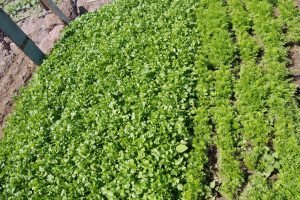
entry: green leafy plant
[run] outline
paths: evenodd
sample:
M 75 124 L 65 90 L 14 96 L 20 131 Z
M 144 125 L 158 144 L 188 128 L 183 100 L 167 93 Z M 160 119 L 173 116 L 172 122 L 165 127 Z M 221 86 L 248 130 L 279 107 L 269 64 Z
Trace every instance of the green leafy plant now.
M 300 131 L 300 113 L 294 97 L 295 88 L 290 82 L 286 66 L 289 62 L 286 44 L 296 40 L 293 25 L 298 16 L 298 11 L 293 10 L 292 14 L 285 12 L 291 5 L 290 1 L 279 2 L 230 0 L 226 1 L 211 0 L 193 1 L 153 0 L 148 1 L 120 0 L 105 6 L 95 13 L 90 13 L 74 20 L 66 30 L 52 52 L 40 67 L 27 87 L 22 90 L 16 100 L 15 109 L 7 121 L 4 138 L 0 141 L 0 199 L 7 199 L 207 199 L 222 196 L 228 199 L 299 199 L 300 181 L 299 169 L 300 157 L 299 135 Z M 282 18 L 274 17 L 274 6 L 281 7 Z M 290 27 L 286 34 L 283 27 Z

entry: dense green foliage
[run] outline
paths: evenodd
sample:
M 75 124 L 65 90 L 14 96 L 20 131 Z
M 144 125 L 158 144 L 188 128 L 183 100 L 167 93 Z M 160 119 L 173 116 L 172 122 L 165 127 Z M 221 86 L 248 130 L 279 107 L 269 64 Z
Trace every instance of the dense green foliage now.
M 64 32 L 61 40 L 17 99 L 15 108 L 6 125 L 4 138 L 0 144 L 0 199 L 184 199 L 188 200 L 205 199 L 221 196 L 228 199 L 299 199 L 300 183 L 300 112 L 294 97 L 295 88 L 288 78 L 288 44 L 299 42 L 299 13 L 292 1 L 216 0 L 154 0 L 148 1 L 120 0 L 101 8 L 98 12 L 88 14 L 74 21 Z M 274 15 L 275 8 L 280 11 L 279 17 Z
M 190 110 L 194 104 L 193 91 L 194 79 L 192 73 L 196 43 L 191 45 L 194 22 L 192 14 L 193 4 L 160 0 L 142 3 L 134 1 L 124 3 L 120 2 L 103 8 L 99 13 L 86 16 L 74 22 L 71 28 L 65 32 L 62 41 L 43 65 L 27 90 L 23 92 L 16 107 L 16 111 L 8 123 L 6 138 L 1 145 L 1 162 L 1 166 L 6 166 L 1 171 L 1 179 L 6 183 L 2 187 L 2 194 L 16 198 L 25 198 L 29 196 L 35 199 L 40 199 L 46 195 L 54 198 L 63 197 L 69 199 L 76 199 L 80 197 L 116 199 L 133 198 L 156 198 L 161 199 L 178 198 L 184 182 L 189 141 L 191 136 L 189 132 L 191 117 Z M 14 138 L 18 136 L 18 143 L 10 145 Z

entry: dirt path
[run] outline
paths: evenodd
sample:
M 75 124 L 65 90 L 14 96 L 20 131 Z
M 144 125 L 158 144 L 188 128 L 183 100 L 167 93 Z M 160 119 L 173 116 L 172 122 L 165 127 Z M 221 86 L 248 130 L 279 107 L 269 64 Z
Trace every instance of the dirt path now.
M 14 44 L 2 33 L 0 33 L 0 106 L 0 138 L 3 137 L 2 129 L 6 118 L 13 108 L 13 97 L 17 95 L 20 88 L 26 84 L 34 72 L 37 66 Z M 17 23 L 21 28 L 39 47 L 44 53 L 50 53 L 51 50 L 59 37 L 60 33 L 64 27 L 63 23 L 52 13 L 43 11 L 40 15 L 36 15 L 19 22 Z M 93 1 L 81 0 L 62 0 L 59 4 L 59 6 L 62 10 L 69 18 L 73 19 L 78 16 L 80 12 L 94 11 L 102 5 L 111 2 L 111 0 L 97 0 Z
M 24 54 L 20 52 L 18 54 L 17 51 L 14 53 L 10 53 L 11 62 L 10 66 L 6 69 L 5 75 L 1 78 L 0 83 L 0 95 L 1 93 L 0 100 L 0 126 L 2 126 L 4 122 L 4 120 L 8 113 L 10 113 L 11 109 L 12 109 L 13 101 L 12 97 L 16 95 L 20 87 L 24 85 L 31 76 L 32 73 L 36 67 Z M 1 131 L 0 129 L 0 134 L 2 134 Z
M 293 46 L 290 51 L 291 53 L 292 62 L 292 66 L 290 70 L 293 76 L 295 83 L 298 88 L 299 95 L 300 93 L 300 44 L 297 44 Z M 300 0 L 296 0 L 298 8 L 300 9 Z
M 300 46 L 298 45 L 296 45 L 291 48 L 292 68 L 291 66 L 290 71 L 296 84 L 299 89 L 300 87 Z

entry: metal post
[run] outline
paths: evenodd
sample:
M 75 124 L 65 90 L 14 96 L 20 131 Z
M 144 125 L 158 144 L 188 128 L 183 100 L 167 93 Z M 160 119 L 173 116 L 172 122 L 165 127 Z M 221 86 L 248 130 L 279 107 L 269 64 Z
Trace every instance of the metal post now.
M 36 64 L 38 65 L 42 64 L 43 58 L 44 60 L 45 55 L 29 37 L 19 28 L 17 24 L 15 24 L 11 18 L 0 8 L 0 27 L 1 31 L 5 33 L 25 54 Z
M 52 0 L 39 0 L 42 5 L 46 10 L 50 10 L 59 17 L 61 21 L 62 21 L 66 24 L 69 24 L 70 23 L 70 19 L 64 14 Z

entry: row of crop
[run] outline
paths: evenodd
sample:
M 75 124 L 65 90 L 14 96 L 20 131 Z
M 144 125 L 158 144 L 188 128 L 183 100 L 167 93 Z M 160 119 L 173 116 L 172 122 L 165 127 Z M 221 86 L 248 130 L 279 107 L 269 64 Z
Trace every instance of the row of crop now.
M 193 123 L 194 123 L 193 131 L 194 129 L 194 134 L 192 144 L 193 149 L 189 154 L 189 158 L 187 167 L 186 178 L 186 182 L 184 186 L 183 197 L 188 200 L 191 199 L 201 199 L 210 197 L 211 193 L 211 189 L 209 186 L 210 177 L 211 173 L 211 169 L 208 165 L 209 161 L 209 157 L 208 152 L 212 142 L 211 136 L 213 128 L 212 127 L 211 120 L 209 112 L 210 104 L 210 96 L 212 89 L 210 84 L 213 80 L 212 73 L 203 67 L 199 67 L 195 70 L 197 74 L 197 85 L 196 87 L 198 103 L 197 102 L 196 107 L 193 111 L 194 117 Z M 200 66 L 200 63 L 196 62 L 196 66 Z
M 255 195 L 260 194 L 263 199 L 267 197 L 263 196 L 270 190 L 266 182 L 266 178 L 273 172 L 273 168 L 268 165 L 273 164 L 273 160 L 269 161 L 271 150 L 267 145 L 270 140 L 272 130 L 272 126 L 270 125 L 266 114 L 268 110 L 266 103 L 268 96 L 268 82 L 265 76 L 264 70 L 260 63 L 261 56 L 263 47 L 259 45 L 258 39 L 254 36 L 252 36 L 252 20 L 242 1 L 238 0 L 229 0 L 228 3 L 230 10 L 234 33 L 235 31 L 241 62 L 240 67 L 239 78 L 236 84 L 235 91 L 237 102 L 237 108 L 239 115 L 239 121 L 241 125 L 241 131 L 243 139 L 242 148 L 243 162 L 246 168 L 248 175 L 249 182 L 245 186 L 244 190 L 241 196 L 245 198 L 254 198 L 248 191 L 255 187 L 258 191 Z
M 212 122 L 214 125 L 215 143 L 217 146 L 218 152 L 217 156 L 218 178 L 221 183 L 219 191 L 224 197 L 231 199 L 236 197 L 239 188 L 243 181 L 243 177 L 238 159 L 239 149 L 236 147 L 239 140 L 237 130 L 238 126 L 236 122 L 236 113 L 234 105 L 233 90 L 234 77 L 233 70 L 233 65 L 235 61 L 235 49 L 229 27 L 230 20 L 224 2 L 216 1 L 203 1 L 202 4 L 205 9 L 199 10 L 198 17 L 198 24 L 202 37 L 203 47 L 200 53 L 203 57 L 203 64 L 211 70 L 215 81 L 211 83 L 214 89 L 211 98 L 211 105 L 210 112 L 212 116 Z
M 278 9 L 279 13 L 279 17 L 278 18 L 279 22 L 283 28 L 283 29 L 287 29 L 286 32 L 286 38 L 287 42 L 298 43 L 300 42 L 300 12 L 298 7 L 297 9 L 296 2 L 293 0 L 285 0 L 283 1 L 278 1 L 277 4 Z
M 285 45 L 284 34 L 281 30 L 281 23 L 278 23 L 272 16 L 273 14 L 272 7 L 268 1 L 262 1 L 260 6 L 251 1 L 245 4 L 253 16 L 254 27 L 259 38 L 263 41 L 264 49 L 264 55 L 262 59 L 263 66 L 265 69 L 268 82 L 268 89 L 270 94 L 267 101 L 267 106 L 269 107 L 268 118 L 273 127 L 273 148 L 276 153 L 274 159 L 278 158 L 278 179 L 274 184 L 273 188 L 276 194 L 280 194 L 274 198 L 283 199 L 300 198 L 299 194 L 300 184 L 300 177 L 298 171 L 300 165 L 300 161 L 299 157 L 300 153 L 299 137 L 300 129 L 299 124 L 300 126 L 299 110 L 294 98 L 295 86 L 291 84 L 287 77 L 289 72 L 286 67 L 288 62 L 287 57 L 287 49 L 283 46 Z M 267 20 L 262 16 L 267 16 L 271 17 Z M 298 19 L 290 19 L 293 21 Z
M 198 45 L 195 30 L 195 20 L 193 8 L 196 1 L 184 2 L 161 0 L 157 1 L 119 1 L 102 9 L 98 13 L 90 14 L 73 22 L 72 26 L 64 33 L 64 37 L 41 67 L 28 88 L 23 92 L 18 102 L 14 113 L 8 122 L 5 137 L 0 146 L 0 161 L 1 197 L 11 199 L 43 198 L 56 199 L 78 199 L 82 197 L 96 199 L 179 199 L 183 188 L 192 126 L 191 121 L 191 110 L 194 106 L 194 87 L 196 79 L 193 74 L 194 68 L 194 55 Z
M 237 132 L 238 125 L 236 122 L 236 114 L 233 102 L 233 88 L 234 78 L 232 66 L 235 59 L 235 48 L 230 34 L 229 25 L 229 18 L 224 3 L 216 0 L 211 1 L 201 1 L 197 13 L 199 35 L 201 42 L 201 47 L 197 55 L 197 65 L 198 81 L 197 92 L 199 100 L 199 107 L 196 111 L 195 130 L 195 135 L 193 143 L 194 147 L 194 151 L 191 157 L 189 171 L 190 178 L 187 184 L 190 190 L 185 197 L 189 199 L 207 198 L 203 192 L 208 190 L 210 194 L 217 195 L 212 191 L 218 191 L 225 197 L 231 199 L 236 197 L 240 186 L 243 182 L 243 175 L 240 166 L 237 144 L 239 139 Z M 213 157 L 217 157 L 217 169 L 213 166 L 209 166 L 206 156 Z M 216 155 L 208 155 L 209 149 L 216 144 L 217 150 Z M 209 178 L 202 175 L 209 170 L 211 171 L 205 176 L 215 176 Z M 206 184 L 210 184 L 211 188 L 207 189 Z M 204 165 L 210 169 L 204 169 Z M 203 181 L 213 181 L 209 183 Z
M 247 167 L 255 170 L 253 175 L 252 175 L 242 197 L 249 199 L 266 198 L 291 198 L 294 193 L 296 185 L 285 187 L 279 187 L 280 183 L 283 179 L 291 184 L 290 180 L 286 178 L 286 174 L 294 174 L 295 172 L 283 167 L 288 164 L 287 160 L 288 155 L 293 157 L 299 154 L 299 147 L 295 141 L 295 136 L 299 130 L 296 125 L 300 123 L 296 117 L 298 111 L 293 98 L 293 89 L 287 79 L 287 51 L 284 47 L 283 36 L 280 25 L 275 19 L 273 15 L 273 6 L 267 1 L 260 1 L 259 3 L 252 1 L 237 1 L 230 1 L 234 28 L 237 35 L 242 61 L 240 76 L 236 91 L 237 95 L 237 100 L 241 102 L 238 106 L 241 116 L 245 117 L 250 117 L 250 122 L 242 119 L 241 123 L 245 130 L 247 127 L 252 136 L 251 143 L 256 142 L 260 142 L 253 146 L 262 148 L 252 155 L 257 155 L 258 160 L 253 160 L 253 162 L 247 162 L 247 158 L 251 158 L 251 155 L 244 157 L 244 161 Z M 256 60 L 247 59 L 251 57 L 244 54 L 243 49 L 248 49 L 250 45 L 252 50 L 262 49 L 257 53 Z M 290 144 L 294 150 L 288 150 L 282 151 L 283 143 Z M 271 176 L 279 172 L 279 180 L 273 183 Z M 256 109 L 256 113 L 247 112 L 247 104 L 250 111 Z M 274 196 L 273 190 L 282 195 L 280 196 Z M 250 30 L 254 30 L 254 36 L 249 35 Z M 255 125 L 258 129 L 252 128 L 249 124 Z M 296 160 L 292 169 L 298 165 Z M 249 24 L 253 22 L 253 28 Z M 244 8 L 248 9 L 248 14 Z M 254 131 L 252 130 L 257 130 L 256 135 Z

